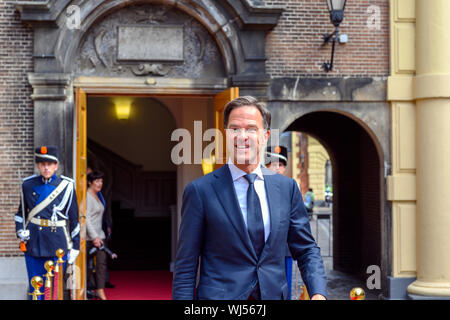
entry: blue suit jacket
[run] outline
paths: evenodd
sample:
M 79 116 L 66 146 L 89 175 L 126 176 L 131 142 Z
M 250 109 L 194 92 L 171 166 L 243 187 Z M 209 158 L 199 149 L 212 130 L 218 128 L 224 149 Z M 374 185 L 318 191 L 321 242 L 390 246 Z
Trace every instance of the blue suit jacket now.
M 299 268 L 310 295 L 318 293 L 326 296 L 326 279 L 320 251 L 311 234 L 308 217 L 296 181 L 262 168 L 269 205 L 271 226 L 271 231 L 259 260 L 254 250 L 241 213 L 229 168 L 225 166 L 188 184 L 184 191 L 182 207 L 182 216 L 174 275 L 172 295 L 173 299 L 211 299 L 218 300 L 247 299 L 258 280 L 262 298 L 271 300 L 288 299 L 288 289 L 284 266 L 286 242 L 288 244 L 293 258 L 298 261 Z M 201 260 L 199 282 L 196 282 L 199 260 Z

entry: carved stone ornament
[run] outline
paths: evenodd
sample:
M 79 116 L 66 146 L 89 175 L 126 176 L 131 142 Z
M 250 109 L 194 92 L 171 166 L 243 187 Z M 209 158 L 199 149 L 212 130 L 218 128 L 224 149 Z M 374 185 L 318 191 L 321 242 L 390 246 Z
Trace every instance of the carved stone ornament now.
M 163 76 L 167 74 L 169 70 L 164 70 L 164 66 L 161 64 L 140 64 L 137 66 L 132 66 L 131 68 L 133 73 L 138 76 L 143 75 L 147 75 L 151 74 L 154 75 Z
M 148 5 L 134 5 L 123 8 L 110 14 L 92 26 L 85 37 L 76 60 L 74 70 L 77 75 L 92 76 L 124 76 L 145 76 L 149 75 L 181 78 L 225 77 L 225 72 L 220 51 L 214 39 L 202 25 L 192 17 L 185 13 L 170 6 Z

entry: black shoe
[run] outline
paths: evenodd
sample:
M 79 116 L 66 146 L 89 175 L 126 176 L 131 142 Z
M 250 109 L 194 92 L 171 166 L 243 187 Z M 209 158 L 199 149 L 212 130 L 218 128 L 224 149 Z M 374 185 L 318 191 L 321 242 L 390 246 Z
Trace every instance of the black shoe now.
M 110 282 L 106 282 L 105 284 L 105 288 L 115 288 L 115 285 L 111 284 Z
M 90 300 L 98 300 L 99 298 L 97 294 L 94 290 L 89 290 L 89 288 L 86 292 L 87 296 L 87 299 Z

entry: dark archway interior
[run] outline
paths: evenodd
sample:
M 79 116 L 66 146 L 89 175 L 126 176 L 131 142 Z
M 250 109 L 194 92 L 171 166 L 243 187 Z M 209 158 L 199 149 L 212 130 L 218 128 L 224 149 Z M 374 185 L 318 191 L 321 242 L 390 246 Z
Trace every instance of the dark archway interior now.
M 126 96 L 131 99 L 130 114 L 128 119 L 118 120 L 115 112 L 116 96 L 102 96 L 100 97 L 88 97 L 88 143 L 88 165 L 93 170 L 101 170 L 104 174 L 104 183 L 102 191 L 107 203 L 105 219 L 112 228 L 112 235 L 106 246 L 118 255 L 118 259 L 109 261 L 110 270 L 169 270 L 171 261 L 172 221 L 172 208 L 176 203 L 176 166 L 171 162 L 170 153 L 174 143 L 169 138 L 176 126 L 175 121 L 169 109 L 155 98 Z
M 366 270 L 369 265 L 376 265 L 381 266 L 381 186 L 382 171 L 380 167 L 381 162 L 375 144 L 367 132 L 355 121 L 341 114 L 330 112 L 316 112 L 304 115 L 292 123 L 285 131 L 299 131 L 314 136 L 322 142 L 332 158 L 333 167 L 333 264 L 335 270 L 358 274 L 366 274 Z

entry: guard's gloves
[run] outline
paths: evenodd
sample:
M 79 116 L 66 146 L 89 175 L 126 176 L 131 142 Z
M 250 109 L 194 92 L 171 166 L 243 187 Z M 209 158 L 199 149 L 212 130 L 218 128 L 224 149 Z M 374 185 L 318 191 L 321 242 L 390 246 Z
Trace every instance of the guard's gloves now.
M 68 264 L 72 264 L 74 263 L 76 259 L 79 254 L 79 250 L 71 249 L 69 252 L 68 257 L 68 261 L 67 259 Z
M 28 241 L 30 238 L 30 231 L 25 229 L 26 230 L 21 229 L 19 230 L 18 230 L 17 234 L 18 238 L 22 241 Z

